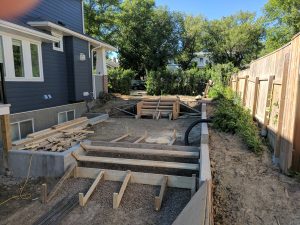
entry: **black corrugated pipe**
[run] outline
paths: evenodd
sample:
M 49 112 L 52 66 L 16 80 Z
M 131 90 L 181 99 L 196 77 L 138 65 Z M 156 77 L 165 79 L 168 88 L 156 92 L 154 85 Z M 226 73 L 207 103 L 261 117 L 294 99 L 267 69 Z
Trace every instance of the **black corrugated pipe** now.
M 194 121 L 188 128 L 185 133 L 185 139 L 184 137 L 185 145 L 188 146 L 190 145 L 189 140 L 189 135 L 191 131 L 197 124 L 202 123 L 211 123 L 212 121 L 212 117 L 207 119 L 202 119 Z

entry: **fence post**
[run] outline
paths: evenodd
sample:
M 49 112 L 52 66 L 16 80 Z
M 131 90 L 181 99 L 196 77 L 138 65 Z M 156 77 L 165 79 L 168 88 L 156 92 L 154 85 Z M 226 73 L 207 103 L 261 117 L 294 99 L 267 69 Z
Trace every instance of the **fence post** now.
M 238 93 L 238 92 L 239 86 L 238 88 L 239 82 L 239 78 L 237 74 L 236 79 L 236 90 L 235 91 L 237 95 Z
M 252 115 L 255 119 L 257 104 L 258 91 L 259 85 L 259 77 L 256 77 L 255 80 L 254 95 L 253 103 L 252 108 Z
M 247 91 L 248 87 L 248 80 L 249 76 L 248 75 L 245 77 L 245 81 L 243 93 L 243 96 L 242 103 L 244 107 L 246 104 Z

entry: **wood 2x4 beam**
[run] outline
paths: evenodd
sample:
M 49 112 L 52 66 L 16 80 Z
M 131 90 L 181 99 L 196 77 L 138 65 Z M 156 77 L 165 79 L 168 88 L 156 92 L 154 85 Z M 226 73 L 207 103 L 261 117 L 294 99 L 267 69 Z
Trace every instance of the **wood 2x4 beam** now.
M 162 202 L 167 188 L 168 178 L 168 176 L 163 176 L 163 178 L 160 191 L 159 196 L 155 196 L 155 210 L 158 211 L 161 209 Z
M 104 177 L 105 171 L 100 171 L 98 175 L 86 194 L 85 196 L 83 193 L 79 193 L 79 200 L 80 206 L 85 206 L 88 200 L 92 194 L 103 177 Z
M 119 207 L 121 201 L 127 186 L 130 180 L 131 176 L 131 171 L 127 171 L 127 174 L 124 180 L 120 190 L 119 193 L 113 193 L 113 208 L 116 209 Z
M 160 150 L 150 149 L 130 148 L 119 147 L 99 146 L 94 146 L 83 144 L 81 144 L 81 147 L 86 150 L 89 151 L 103 152 L 110 153 L 129 154 L 133 154 L 137 155 L 139 154 L 155 156 L 180 157 L 178 158 L 195 158 L 195 159 L 199 158 L 199 152 L 178 151 L 172 150 Z

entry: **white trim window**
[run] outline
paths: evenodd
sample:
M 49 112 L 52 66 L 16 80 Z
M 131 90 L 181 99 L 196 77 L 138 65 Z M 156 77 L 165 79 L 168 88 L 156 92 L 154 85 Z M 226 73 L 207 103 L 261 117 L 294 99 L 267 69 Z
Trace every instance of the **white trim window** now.
M 4 55 L 5 75 L 5 81 L 33 81 L 44 82 L 43 71 L 42 54 L 41 45 L 40 41 L 33 40 L 23 37 L 6 33 L 0 32 L 0 37 L 2 38 Z
M 51 32 L 53 36 L 59 39 L 59 41 L 57 42 L 53 42 L 53 50 L 62 52 L 64 51 L 63 48 L 64 48 L 63 43 L 63 35 L 59 33 L 53 32 L 53 31 Z
M 72 120 L 76 119 L 75 118 L 75 110 L 70 110 L 68 111 L 59 112 L 58 115 L 58 124 L 59 124 Z
M 34 121 L 33 119 L 29 119 L 27 120 L 20 121 L 13 123 L 11 123 L 11 133 L 12 141 L 15 141 L 23 139 L 27 137 L 27 135 L 34 132 Z

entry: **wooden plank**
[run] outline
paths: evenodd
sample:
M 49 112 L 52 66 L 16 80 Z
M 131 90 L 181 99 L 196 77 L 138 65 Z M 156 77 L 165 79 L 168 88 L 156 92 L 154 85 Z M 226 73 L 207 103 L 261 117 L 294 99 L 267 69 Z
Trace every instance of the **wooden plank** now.
M 278 119 L 278 124 L 276 138 L 274 153 L 275 158 L 279 158 L 280 156 L 280 152 L 281 138 L 283 123 L 283 118 L 285 106 L 285 99 L 287 83 L 289 69 L 290 59 L 290 53 L 287 53 L 285 57 L 284 70 L 283 68 L 282 82 L 280 98 L 279 106 Z
M 69 121 L 56 125 L 55 125 L 50 128 L 55 129 L 60 129 L 58 130 L 66 129 L 70 127 L 84 122 L 88 120 L 88 118 L 86 117 L 82 117 Z
M 120 203 L 125 192 L 127 186 L 130 180 L 131 176 L 131 171 L 127 171 L 127 174 L 124 180 L 120 190 L 119 193 L 113 193 L 113 208 L 116 209 L 119 207 Z
M 6 115 L 1 115 L 0 117 L 1 125 L 1 129 L 3 149 L 3 166 L 6 170 L 8 167 L 8 153 L 12 148 L 11 130 L 10 121 L 10 115 L 8 114 Z
M 135 148 L 151 149 L 166 150 L 182 151 L 199 152 L 199 147 L 191 146 L 186 146 L 174 145 L 170 146 L 161 144 L 141 143 L 135 143 L 137 144 L 132 143 L 122 142 L 113 143 L 104 141 L 93 141 L 89 142 L 85 142 L 85 143 L 89 143 L 94 146 L 105 146 L 116 147 Z
M 192 198 L 191 200 L 182 211 L 175 220 L 172 225 L 204 225 L 205 221 L 206 212 L 206 208 L 207 204 L 206 205 L 207 197 L 207 187 L 206 183 L 205 183 L 200 186 L 200 188 Z
M 47 189 L 47 185 L 45 182 L 43 185 L 42 183 L 41 194 L 41 200 L 43 204 L 46 204 L 47 202 L 47 192 L 48 194 Z
M 79 200 L 80 206 L 84 207 L 86 204 L 88 200 L 92 194 L 103 177 L 104 177 L 105 171 L 100 171 L 98 175 L 91 186 L 85 196 L 83 193 L 79 193 Z
M 155 200 L 154 205 L 156 211 L 159 211 L 161 208 L 162 203 L 163 199 L 164 196 L 167 188 L 168 176 L 164 176 L 163 179 L 161 186 L 161 187 L 160 191 L 159 196 L 155 196 Z
M 65 180 L 70 177 L 75 170 L 77 165 L 75 164 L 71 164 L 67 170 L 64 174 L 62 178 L 59 181 L 54 187 L 51 192 L 50 192 L 48 196 L 47 194 L 46 202 L 52 201 L 51 200 L 56 194 L 62 186 Z
M 199 170 L 199 165 L 197 164 L 181 163 L 173 162 L 157 161 L 147 160 L 127 159 L 119 158 L 101 157 L 87 156 L 79 155 L 73 152 L 72 155 L 79 161 L 85 162 L 89 162 L 104 163 L 109 164 L 130 165 L 135 166 L 150 167 L 154 167 L 163 168 L 189 170 L 195 171 Z
M 161 181 L 164 175 L 162 174 L 145 173 L 139 172 L 131 172 L 131 183 L 157 186 L 161 185 Z M 170 187 L 186 189 L 191 189 L 192 186 L 194 181 L 192 177 L 178 176 L 168 175 L 168 186 Z M 98 175 L 99 173 L 102 169 L 95 168 L 77 167 L 76 170 L 76 177 L 95 179 Z M 105 172 L 104 179 L 110 181 L 116 181 L 118 182 L 123 181 L 127 173 L 126 171 L 110 170 L 105 169 Z
M 147 131 L 145 131 L 144 135 L 140 137 L 140 138 L 133 142 L 135 144 L 136 144 L 142 141 L 148 137 L 148 135 Z
M 122 136 L 115 139 L 109 142 L 114 143 L 124 139 L 130 135 L 131 134 L 127 133 Z
M 84 149 L 88 151 L 103 152 L 110 153 L 127 154 L 131 154 L 138 155 L 143 154 L 141 155 L 160 156 L 172 157 L 187 158 L 195 158 L 195 159 L 199 158 L 199 152 L 178 151 L 166 150 L 145 149 L 135 148 L 114 147 L 102 146 L 96 146 L 86 145 L 82 143 L 81 144 L 81 145 Z

